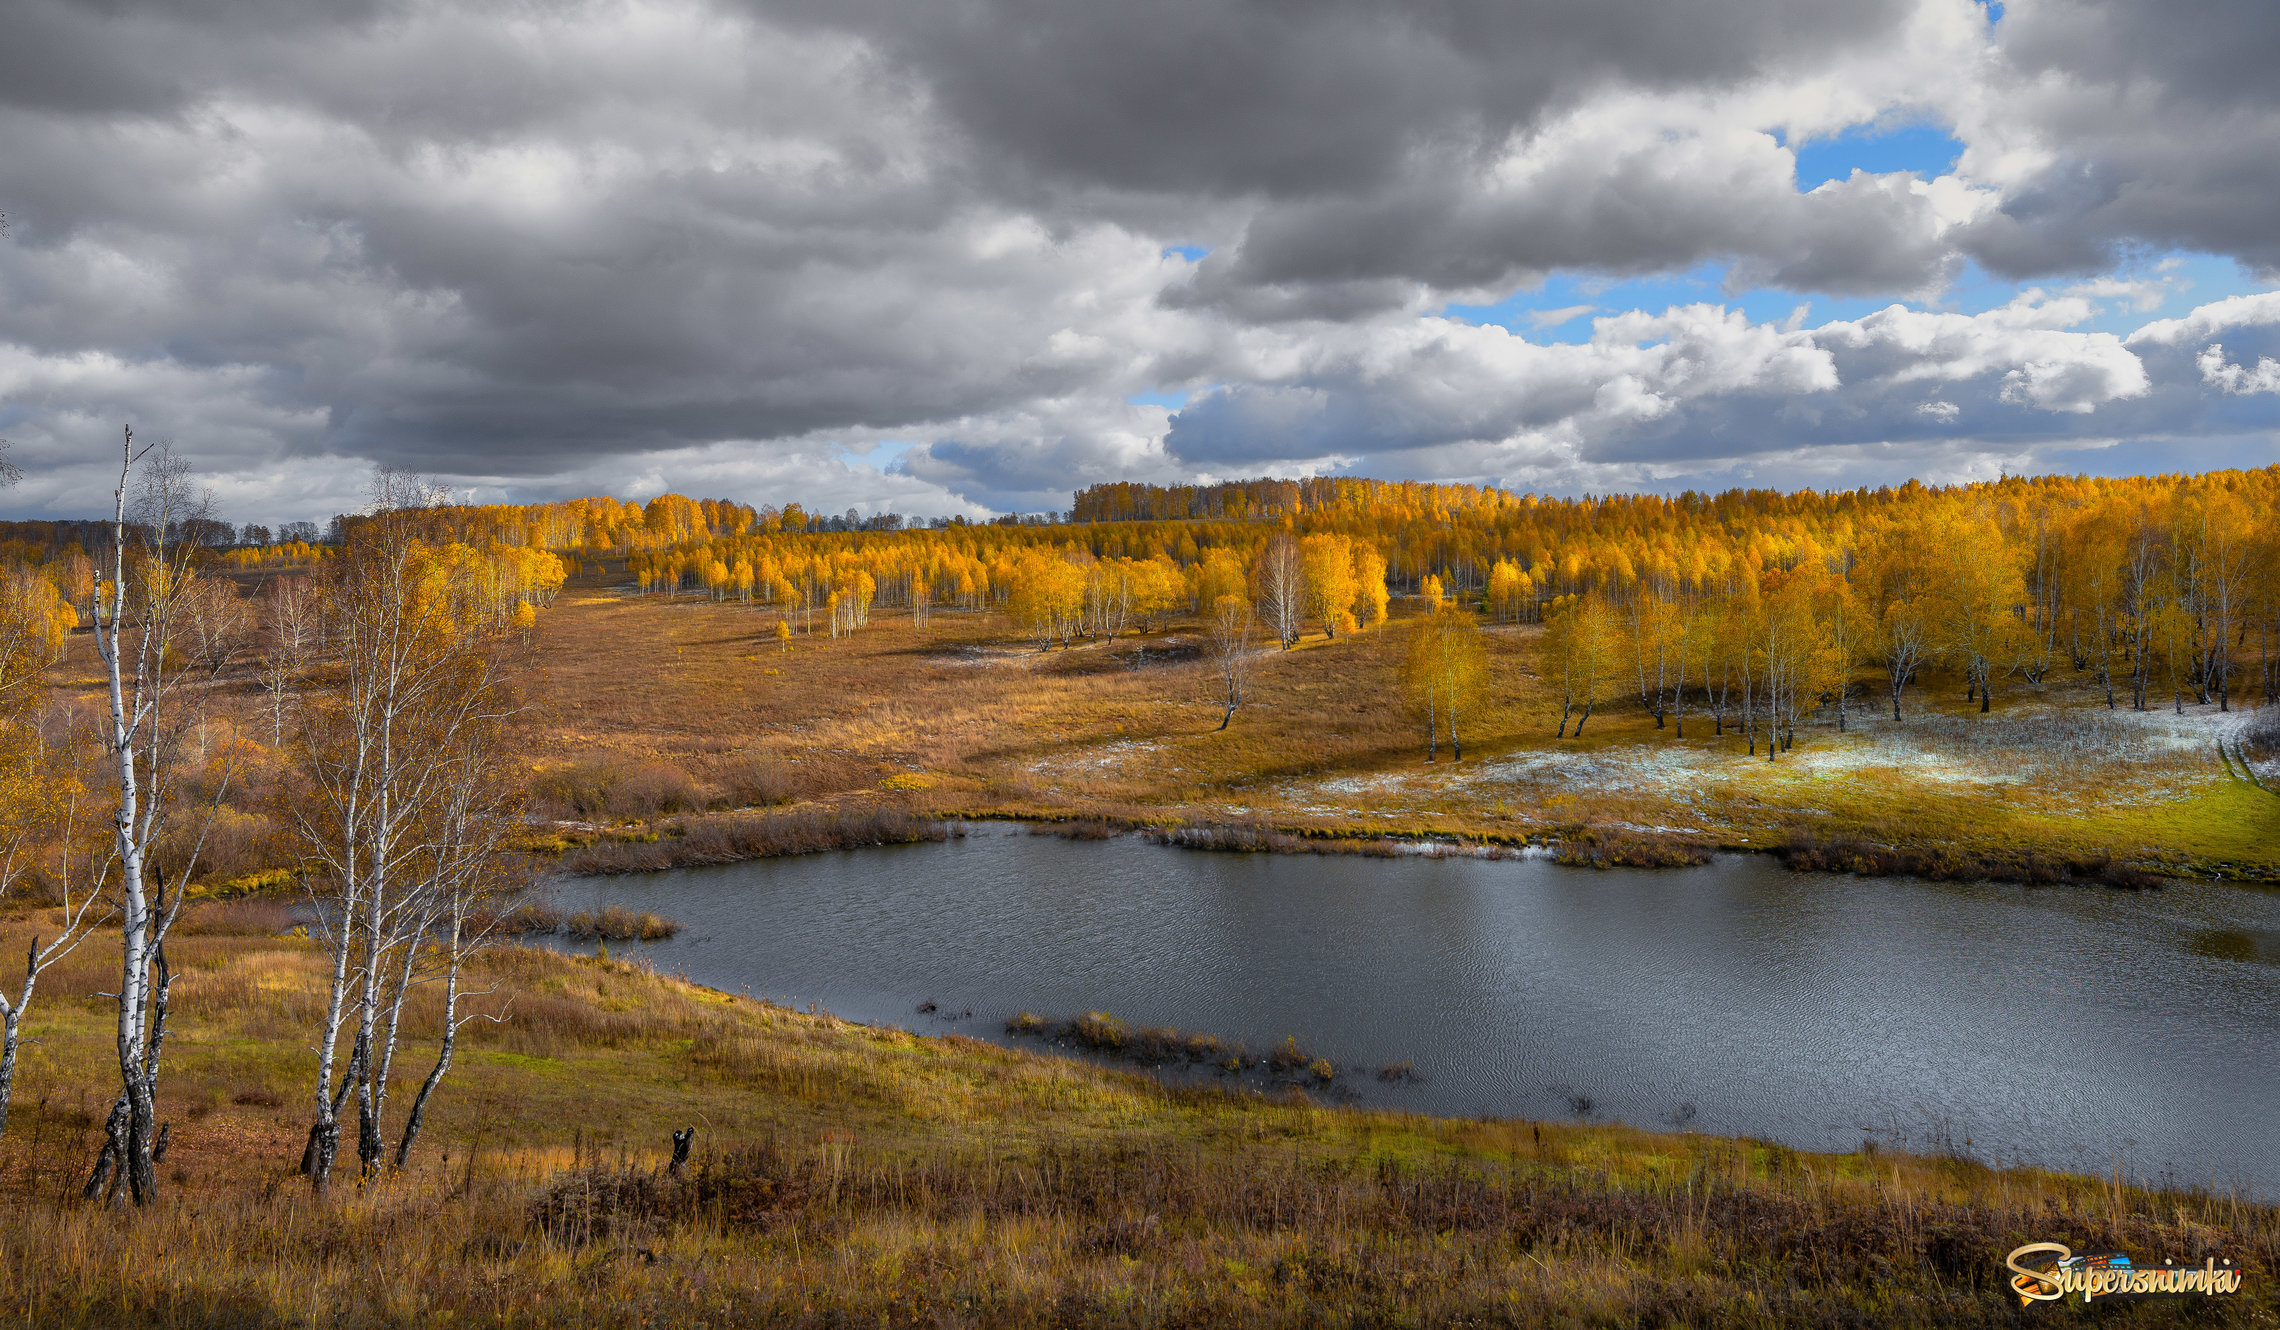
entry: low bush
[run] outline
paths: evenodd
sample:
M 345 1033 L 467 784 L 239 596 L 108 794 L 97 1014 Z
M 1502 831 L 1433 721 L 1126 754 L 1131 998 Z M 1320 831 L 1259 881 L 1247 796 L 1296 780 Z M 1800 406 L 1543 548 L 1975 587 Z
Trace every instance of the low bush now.
M 563 868 L 572 874 L 595 875 L 641 872 L 860 847 L 945 840 L 964 833 L 957 826 L 892 809 L 848 810 L 805 809 L 774 813 L 716 815 L 679 823 L 653 842 L 591 845 L 566 857 Z
M 648 912 L 634 912 L 618 906 L 610 906 L 597 911 L 583 911 L 570 915 L 562 927 L 569 937 L 582 941 L 655 941 L 670 938 L 679 932 L 679 924 Z
M 274 897 L 254 897 L 191 903 L 185 906 L 173 929 L 174 933 L 186 936 L 217 936 L 240 935 L 275 936 L 287 933 L 304 922 L 292 902 Z
M 865 788 L 874 783 L 875 770 L 860 763 L 836 757 L 818 756 L 795 760 L 772 756 L 746 755 L 724 764 L 718 778 L 730 803 L 736 806 L 767 806 L 789 804 L 834 793 Z
M 1073 819 L 1064 821 L 1037 822 L 1029 824 L 1028 831 L 1031 836 L 1055 836 L 1070 840 L 1093 841 L 1112 839 L 1125 833 L 1127 828 L 1111 822 L 1095 819 Z
M 560 911 L 542 902 L 526 901 L 501 915 L 480 917 L 471 922 L 479 929 L 486 928 L 500 935 L 512 937 L 553 934 L 561 929 L 563 920 Z
M 609 792 L 607 808 L 612 815 L 623 818 L 642 819 L 697 810 L 706 806 L 707 798 L 690 774 L 679 766 L 665 762 L 651 762 L 640 766 L 624 776 Z
M 1080 1048 L 1103 1058 L 1145 1066 L 1183 1065 L 1208 1066 L 1227 1074 L 1262 1071 L 1295 1082 L 1333 1083 L 1339 1073 L 1332 1061 L 1290 1038 L 1264 1056 L 1253 1054 L 1240 1043 L 1230 1045 L 1214 1034 L 1182 1031 L 1171 1026 L 1132 1028 L 1106 1012 L 1088 1012 L 1067 1021 L 1056 1022 L 1024 1010 L 1005 1021 L 1007 1034 L 1051 1039 L 1060 1045 Z
M 222 805 L 214 808 L 210 820 L 196 815 L 174 819 L 154 847 L 152 862 L 170 884 L 183 882 L 187 867 L 198 882 L 216 883 L 243 878 L 274 865 L 286 857 L 276 824 L 265 815 Z M 194 849 L 196 856 L 194 865 L 190 857 Z
M 1709 848 L 1693 841 L 1617 833 L 1611 834 L 1588 828 L 1561 840 L 1552 854 L 1556 862 L 1567 865 L 1600 868 L 1626 867 L 1658 869 L 1697 866 L 1709 862 L 1711 855 Z
M 1941 881 L 1992 881 L 2034 885 L 2099 885 L 2128 890 L 2159 889 L 2167 879 L 2146 869 L 2117 862 L 2103 854 L 2061 856 L 2032 851 L 2017 853 L 1981 853 L 1950 847 L 1923 849 L 1877 845 L 1852 840 L 1826 841 L 1797 837 L 1777 851 L 1786 865 L 1794 870 L 1848 873 L 1861 876 L 1911 876 Z
M 2267 703 L 2256 710 L 2239 732 L 2239 739 L 2244 755 L 2260 762 L 2280 761 L 2280 705 Z
M 1145 834 L 1157 843 L 1185 849 L 1217 852 L 1346 854 L 1387 858 L 1401 857 L 1413 852 L 1397 841 L 1351 837 L 1317 838 L 1291 835 L 1254 822 L 1150 829 Z
M 614 762 L 589 760 L 542 772 L 533 778 L 529 790 L 532 811 L 547 816 L 585 820 L 606 816 L 610 811 L 610 796 L 622 777 L 622 771 Z
M 770 1143 L 700 1160 L 679 1176 L 634 1169 L 581 1171 L 555 1181 L 530 1205 L 530 1223 L 560 1243 L 575 1247 L 614 1238 L 649 1237 L 666 1228 L 693 1220 L 733 1231 L 769 1230 L 796 1217 L 816 1190 L 818 1163 L 813 1158 L 797 1159 Z

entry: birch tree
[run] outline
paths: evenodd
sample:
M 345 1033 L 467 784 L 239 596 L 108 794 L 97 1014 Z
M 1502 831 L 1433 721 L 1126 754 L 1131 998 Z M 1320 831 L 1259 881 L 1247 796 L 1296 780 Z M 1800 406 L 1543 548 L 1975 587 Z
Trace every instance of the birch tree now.
M 1546 616 L 1546 629 L 1542 640 L 1543 674 L 1559 683 L 1563 703 L 1558 736 L 1567 739 L 1569 722 L 1573 718 L 1578 739 L 1592 711 L 1604 700 L 1607 687 L 1614 680 L 1619 648 L 1616 627 L 1604 602 L 1596 595 L 1586 594 L 1556 599 Z
M 1209 652 L 1219 683 L 1225 712 L 1217 731 L 1225 731 L 1239 707 L 1246 699 L 1252 651 L 1253 616 L 1249 602 L 1241 595 L 1227 594 L 1218 598 L 1209 621 Z
M 1286 533 L 1278 533 L 1262 547 L 1252 569 L 1252 579 L 1259 616 L 1276 636 L 1279 645 L 1286 650 L 1295 645 L 1302 631 L 1306 610 L 1305 560 L 1298 542 Z
M 1869 635 L 1868 649 L 1882 669 L 1893 721 L 1900 721 L 1902 691 L 1933 656 L 1934 643 L 1931 558 L 1916 530 L 1896 526 L 1872 536 L 1862 551 L 1860 574 L 1881 609 L 1867 627 Z
M 317 1192 L 326 1190 L 337 1158 L 343 1110 L 353 1097 L 358 1123 L 357 1153 L 365 1177 L 380 1168 L 385 1102 L 404 997 L 419 979 L 441 914 L 464 923 L 460 907 L 443 905 L 467 878 L 468 840 L 479 824 L 460 812 L 505 709 L 505 638 L 488 627 L 464 572 L 421 542 L 415 516 L 434 496 L 419 480 L 384 471 L 376 478 L 373 511 L 329 565 L 318 593 L 338 683 L 308 707 L 296 746 L 301 788 L 283 813 L 308 855 L 316 921 L 312 931 L 325 948 L 329 991 L 317 1034 L 313 1116 L 302 1164 Z
M 1487 676 L 1486 656 L 1478 623 L 1470 613 L 1453 605 L 1439 607 L 1413 630 L 1403 676 L 1413 707 L 1426 718 L 1428 729 L 1428 761 L 1437 760 L 1439 737 L 1445 732 L 1452 751 L 1452 760 L 1462 761 L 1461 724 L 1477 700 Z
M 1352 609 L 1360 590 L 1355 577 L 1352 541 L 1343 535 L 1325 533 L 1306 536 L 1300 543 L 1303 594 L 1306 616 L 1313 618 L 1322 629 L 1326 638 L 1334 638 L 1340 631 L 1353 632 L 1359 628 Z
M 95 594 L 92 634 L 107 693 L 108 715 L 101 735 L 115 784 L 109 856 L 82 892 L 99 895 L 116 873 L 115 894 L 121 931 L 121 983 L 115 996 L 116 1050 L 123 1089 L 86 1192 L 115 1195 L 122 1180 L 138 1206 L 155 1199 L 156 1101 L 172 981 L 164 946 L 202 847 L 204 826 L 195 834 L 171 897 L 162 874 L 154 873 L 150 851 L 175 811 L 180 761 L 182 659 L 175 637 L 182 603 L 193 578 L 193 546 L 169 535 L 206 518 L 206 498 L 191 488 L 188 465 L 165 446 L 136 450 L 130 427 L 124 431 L 106 578 Z M 228 782 L 208 782 L 207 824 Z
M 285 576 L 272 578 L 262 598 L 261 652 L 257 673 L 272 719 L 272 746 L 282 746 L 290 698 L 314 645 L 314 626 L 309 583 L 305 577 Z

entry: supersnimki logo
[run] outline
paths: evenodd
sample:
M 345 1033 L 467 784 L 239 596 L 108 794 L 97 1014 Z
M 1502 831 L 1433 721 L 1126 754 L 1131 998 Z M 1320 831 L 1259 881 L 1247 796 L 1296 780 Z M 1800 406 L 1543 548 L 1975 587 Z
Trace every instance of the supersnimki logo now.
M 2208 1259 L 2200 1266 L 2179 1266 L 2169 1261 L 2157 1266 L 2136 1266 L 2126 1254 L 2077 1255 L 2068 1247 L 2057 1242 L 2029 1243 L 2013 1250 L 2006 1259 L 2007 1268 L 2014 1272 L 2008 1284 L 2024 1306 L 2036 1301 L 2054 1301 L 2076 1294 L 2086 1303 L 2101 1298 L 2133 1299 L 2166 1296 L 2220 1296 L 2238 1292 L 2244 1274 L 2228 1260 Z M 2039 1268 L 2024 1263 L 2029 1257 L 2049 1257 L 2049 1263 Z

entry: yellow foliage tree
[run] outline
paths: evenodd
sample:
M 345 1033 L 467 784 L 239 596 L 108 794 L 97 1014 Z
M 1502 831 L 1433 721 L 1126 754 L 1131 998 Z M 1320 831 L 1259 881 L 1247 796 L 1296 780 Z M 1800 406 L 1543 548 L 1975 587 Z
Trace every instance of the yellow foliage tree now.
M 1306 536 L 1299 544 L 1303 571 L 1303 596 L 1308 616 L 1320 625 L 1326 638 L 1333 638 L 1341 631 L 1357 631 L 1353 607 L 1360 591 L 1355 579 L 1352 541 L 1343 535 L 1324 533 Z
M 1426 719 L 1428 734 L 1427 761 L 1436 761 L 1439 738 L 1445 732 L 1452 750 L 1452 760 L 1462 761 L 1460 721 L 1476 706 L 1487 679 L 1487 661 L 1480 628 L 1473 615 L 1458 606 L 1441 605 L 1413 630 L 1402 678 L 1413 708 Z

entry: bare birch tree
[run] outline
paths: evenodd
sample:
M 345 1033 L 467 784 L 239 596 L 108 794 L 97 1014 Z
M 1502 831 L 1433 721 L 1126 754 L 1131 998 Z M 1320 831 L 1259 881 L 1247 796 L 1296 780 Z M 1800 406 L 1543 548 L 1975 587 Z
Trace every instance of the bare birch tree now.
M 499 820 L 475 815 L 507 783 L 486 766 L 505 707 L 504 670 L 508 640 L 490 626 L 466 577 L 421 541 L 417 513 L 437 496 L 416 478 L 385 471 L 376 476 L 373 509 L 329 565 L 319 591 L 327 645 L 337 664 L 338 685 L 306 707 L 295 753 L 305 784 L 285 816 L 310 856 L 317 936 L 327 951 L 330 988 L 318 1035 L 313 1118 L 302 1164 L 317 1192 L 326 1190 L 337 1157 L 343 1109 L 353 1095 L 358 1119 L 357 1153 L 365 1177 L 380 1168 L 385 1102 L 405 995 L 434 971 L 438 923 L 451 920 L 445 963 L 452 993 L 469 944 L 467 907 L 452 903 L 482 880 L 473 866 L 491 859 Z M 343 1033 L 351 1038 L 345 1067 L 339 1058 Z
M 1304 557 L 1299 543 L 1285 532 L 1271 538 L 1262 548 L 1251 571 L 1259 616 L 1276 636 L 1279 645 L 1286 650 L 1295 645 L 1303 629 L 1306 607 L 1306 591 Z
M 1209 624 L 1209 653 L 1219 680 L 1225 709 L 1219 731 L 1225 730 L 1245 698 L 1251 665 L 1253 620 L 1250 604 L 1242 596 L 1222 595 L 1214 606 Z
M 261 654 L 257 674 L 273 720 L 273 747 L 284 743 L 285 723 L 293 691 L 314 647 L 315 625 L 309 579 L 295 576 L 273 578 L 263 594 Z
M 205 823 L 194 837 L 171 897 L 163 874 L 154 871 L 150 852 L 175 810 L 183 724 L 177 700 L 184 663 L 176 640 L 183 598 L 194 577 L 194 546 L 170 536 L 207 519 L 208 498 L 191 487 L 188 464 L 163 444 L 137 452 L 130 427 L 123 433 L 121 474 L 115 496 L 108 578 L 96 591 L 93 636 L 107 687 L 108 717 L 103 732 L 106 759 L 116 770 L 110 856 L 82 891 L 100 895 L 115 870 L 123 971 L 116 999 L 116 1043 L 123 1090 L 86 1193 L 116 1195 L 122 1179 L 138 1206 L 155 1199 L 156 1098 L 172 983 L 164 946 L 228 778 L 208 783 Z
M 475 1020 L 504 1020 L 504 1015 L 465 1007 L 469 1001 L 493 995 L 494 989 L 470 990 L 464 980 L 467 961 L 495 941 L 498 922 L 512 910 L 526 876 L 502 851 L 514 811 L 502 792 L 514 788 L 487 726 L 467 736 L 445 788 L 421 886 L 423 924 L 398 997 L 415 984 L 440 981 L 444 987 L 436 1057 L 408 1108 L 391 1167 L 402 1171 L 423 1127 L 427 1105 L 452 1066 L 459 1030 Z M 387 1076 L 378 1078 L 383 1101 Z M 389 1030 L 397 1029 L 393 1012 Z
M 249 607 L 235 585 L 225 579 L 197 577 L 184 587 L 181 602 L 185 649 L 210 679 L 218 677 L 228 666 L 245 640 Z

